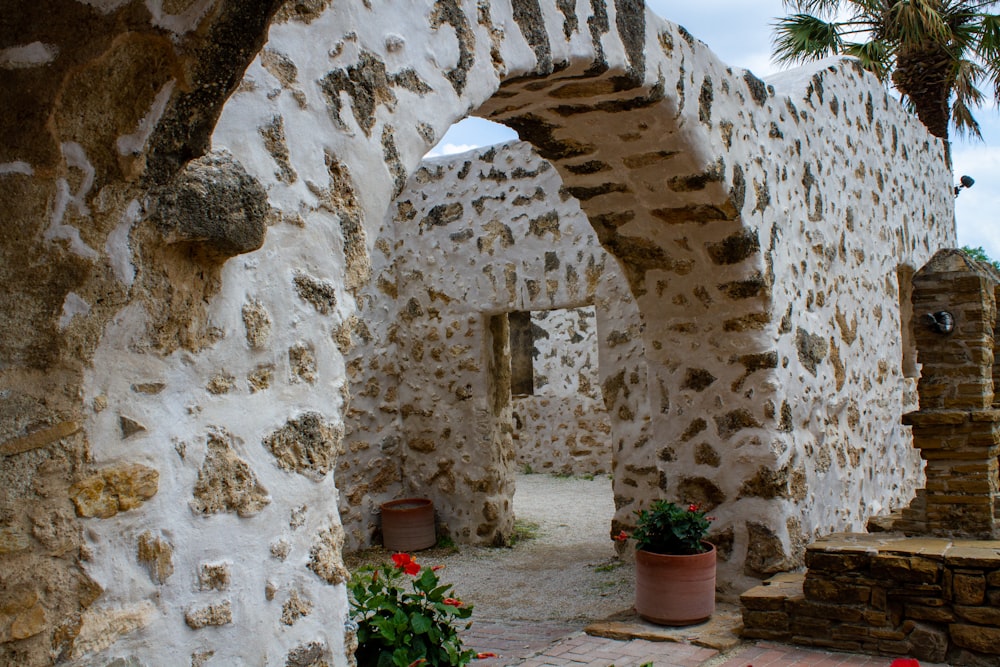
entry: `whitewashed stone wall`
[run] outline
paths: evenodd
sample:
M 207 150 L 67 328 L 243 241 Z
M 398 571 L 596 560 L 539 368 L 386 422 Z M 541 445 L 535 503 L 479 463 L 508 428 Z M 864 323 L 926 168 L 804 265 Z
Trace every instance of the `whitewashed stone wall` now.
M 606 250 L 617 258 L 643 324 L 602 336 L 598 355 L 615 456 L 616 527 L 628 525 L 636 508 L 660 495 L 713 504 L 724 558 L 719 575 L 724 593 L 736 594 L 756 578 L 800 562 L 803 543 L 818 532 L 859 527 L 868 515 L 906 502 L 921 473 L 898 419 L 904 399 L 895 275 L 900 265 L 920 267 L 938 247 L 955 245 L 950 180 L 941 145 L 852 62 L 829 62 L 768 83 L 721 63 L 689 33 L 648 13 L 634 0 L 559 2 L 528 0 L 268 4 L 251 0 L 216 4 L 149 3 L 149 15 L 122 3 L 36 3 L 10 18 L 21 43 L 2 52 L 3 92 L 16 110 L 1 121 L 0 202 L 11 220 L 0 267 L 8 293 L 1 319 L 3 605 L 0 663 L 158 664 L 165 654 L 193 664 L 348 664 L 350 650 L 337 500 L 433 481 L 443 518 L 458 537 L 487 540 L 504 533 L 511 435 L 485 418 L 511 410 L 494 382 L 503 370 L 503 350 L 457 377 L 454 396 L 469 407 L 468 438 L 440 439 L 418 377 L 433 367 L 415 356 L 418 331 L 388 327 L 376 356 L 352 359 L 351 350 L 396 314 L 363 298 L 373 267 L 378 231 L 419 162 L 451 123 L 473 111 L 508 124 L 553 164 Z M 371 468 L 334 472 L 347 424 L 361 422 L 371 431 Z M 455 345 L 503 339 L 502 321 L 470 313 Z M 368 411 L 354 382 L 374 364 L 384 402 Z M 441 307 L 428 292 L 397 301 L 400 314 Z M 455 461 L 456 493 L 475 491 L 475 514 L 448 492 L 446 459 Z M 402 295 L 429 256 L 399 271 Z M 495 255 L 490 279 L 508 285 L 506 261 Z M 404 451 L 416 473 L 396 471 Z M 236 90 L 242 65 L 259 51 Z M 467 383 L 480 399 L 460 400 Z
M 352 397 L 346 442 L 348 453 L 340 461 L 341 514 L 351 547 L 367 546 L 375 533 L 379 503 L 409 496 L 431 497 L 439 514 L 439 532 L 462 542 L 501 544 L 512 534 L 513 471 L 522 458 L 513 439 L 519 436 L 513 411 L 524 409 L 527 418 L 551 424 L 523 429 L 535 437 L 548 434 L 547 454 L 531 454 L 538 468 L 553 468 L 552 460 L 571 471 L 569 443 L 577 453 L 580 469 L 593 473 L 591 462 L 610 470 L 611 454 L 608 417 L 599 393 L 597 338 L 639 328 L 638 312 L 616 261 L 601 246 L 575 199 L 562 193 L 562 182 L 552 166 L 534 153 L 529 145 L 520 142 L 424 162 L 394 203 L 375 241 L 372 282 L 361 291 L 359 315 L 367 323 L 368 337 L 346 356 Z M 508 338 L 493 327 L 511 311 L 591 308 L 590 359 L 574 359 L 574 385 L 539 391 L 533 400 L 511 398 Z M 642 362 L 642 354 L 600 370 L 603 377 Z M 583 369 L 590 371 L 591 394 L 583 401 L 576 387 Z M 543 344 L 541 369 L 560 369 Z M 553 333 L 567 339 L 562 351 L 572 355 L 570 333 L 553 326 Z M 593 440 L 590 455 L 578 453 Z M 599 412 L 603 419 L 585 414 L 586 409 Z

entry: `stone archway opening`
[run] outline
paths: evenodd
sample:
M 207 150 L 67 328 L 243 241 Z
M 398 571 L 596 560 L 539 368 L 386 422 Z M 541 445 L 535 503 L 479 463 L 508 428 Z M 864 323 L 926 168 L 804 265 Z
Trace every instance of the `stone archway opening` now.
M 610 420 L 605 407 L 599 377 L 596 307 L 592 306 L 512 312 L 508 314 L 510 332 L 513 435 L 517 467 L 520 472 L 586 476 L 605 475 L 611 472 Z M 554 251 L 546 254 L 549 264 L 558 261 Z

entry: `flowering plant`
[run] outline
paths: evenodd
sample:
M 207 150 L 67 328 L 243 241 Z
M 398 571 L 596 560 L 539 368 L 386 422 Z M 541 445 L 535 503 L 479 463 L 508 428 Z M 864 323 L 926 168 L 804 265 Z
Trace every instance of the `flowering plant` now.
M 453 586 L 440 584 L 437 572 L 441 567 L 422 567 L 408 554 L 399 553 L 392 556 L 392 563 L 363 567 L 353 574 L 348 586 L 353 619 L 357 625 L 358 648 L 355 655 L 361 667 L 414 667 L 421 664 L 452 666 L 466 665 L 477 656 L 473 650 L 464 650 L 455 623 L 471 617 L 472 607 L 449 595 Z M 470 621 L 464 627 L 472 626 Z
M 709 517 L 695 504 L 688 505 L 686 509 L 673 503 L 661 499 L 653 502 L 648 509 L 637 511 L 637 526 L 631 536 L 622 530 L 615 539 L 619 541 L 625 541 L 631 537 L 636 540 L 636 549 L 659 554 L 672 555 L 684 555 L 702 553 L 707 551 L 703 541 L 715 517 Z

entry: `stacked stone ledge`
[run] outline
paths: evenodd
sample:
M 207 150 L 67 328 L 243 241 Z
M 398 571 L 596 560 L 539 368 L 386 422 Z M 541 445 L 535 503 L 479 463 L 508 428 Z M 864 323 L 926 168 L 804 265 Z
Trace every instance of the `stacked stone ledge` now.
M 783 573 L 741 595 L 745 637 L 774 640 L 829 649 L 914 658 L 953 665 L 1000 665 L 1000 541 L 951 540 L 944 538 L 909 538 L 896 534 L 838 534 L 819 540 L 807 548 L 805 574 Z

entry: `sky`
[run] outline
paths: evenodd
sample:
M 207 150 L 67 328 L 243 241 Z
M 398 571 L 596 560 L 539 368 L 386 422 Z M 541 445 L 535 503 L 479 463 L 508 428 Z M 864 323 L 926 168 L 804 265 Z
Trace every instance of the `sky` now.
M 683 2 L 679 0 L 647 0 L 647 6 L 660 16 L 683 26 L 693 35 L 704 42 L 727 64 L 747 68 L 763 79 L 783 69 L 770 60 L 772 27 L 777 17 L 787 14 L 781 0 L 703 0 L 699 2 Z M 982 247 L 992 259 L 1000 260 L 1000 215 L 995 219 L 992 212 L 1000 213 L 1000 116 L 994 104 L 975 113 L 983 134 L 983 141 L 952 136 L 953 164 L 956 184 L 962 175 L 969 175 L 976 181 L 972 188 L 962 190 L 956 201 L 956 225 L 959 246 Z M 517 134 L 506 128 L 473 117 L 453 126 L 429 155 L 456 153 L 514 138 Z

